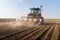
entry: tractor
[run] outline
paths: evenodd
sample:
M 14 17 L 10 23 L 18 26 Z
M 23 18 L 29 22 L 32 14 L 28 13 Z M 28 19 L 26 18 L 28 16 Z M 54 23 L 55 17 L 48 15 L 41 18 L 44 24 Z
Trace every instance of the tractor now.
M 42 6 L 41 5 L 39 9 L 39 7 L 35 8 L 36 7 L 30 8 L 30 13 L 28 13 L 27 17 L 21 17 L 23 18 L 27 18 L 27 23 L 29 21 L 33 22 L 34 20 L 34 24 L 43 24 L 44 23 L 44 19 L 41 14 L 41 10 Z
M 40 8 L 36 7 L 38 8 L 33 7 L 35 8 L 30 8 L 30 12 L 27 17 L 27 19 L 29 19 L 35 22 L 35 24 L 40 23 L 38 24 L 43 24 L 44 20 L 44 19 L 41 14 L 41 10 L 42 6 Z

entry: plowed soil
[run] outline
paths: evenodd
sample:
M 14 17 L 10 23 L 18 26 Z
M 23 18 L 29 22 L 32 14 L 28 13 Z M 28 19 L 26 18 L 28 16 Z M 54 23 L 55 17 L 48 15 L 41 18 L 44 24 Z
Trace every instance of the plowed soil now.
M 33 22 L 25 23 L 27 22 L 16 22 L 18 23 L 14 22 L 6 22 L 0 23 L 0 40 L 60 40 L 60 23 L 56 21 L 51 22 L 53 21 L 50 22 L 49 20 L 49 22 L 47 21 L 42 24 L 43 25 L 37 24 L 33 24 Z M 22 24 L 22 25 L 21 26 L 21 24 Z

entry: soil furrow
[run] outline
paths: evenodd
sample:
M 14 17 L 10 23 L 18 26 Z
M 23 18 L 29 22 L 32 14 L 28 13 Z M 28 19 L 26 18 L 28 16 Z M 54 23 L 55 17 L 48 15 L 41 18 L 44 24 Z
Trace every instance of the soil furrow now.
M 40 33 L 38 32 L 42 32 L 45 28 L 45 30 L 49 28 L 48 26 L 46 29 L 46 25 L 44 28 L 37 30 L 34 32 L 28 35 L 21 39 L 22 40 L 29 40 L 31 38 L 29 37 L 35 36 L 33 35 Z M 42 25 L 42 27 L 43 27 L 43 26 Z
M 58 40 L 59 36 L 59 28 L 57 24 L 56 23 L 53 34 L 51 38 L 51 40 Z

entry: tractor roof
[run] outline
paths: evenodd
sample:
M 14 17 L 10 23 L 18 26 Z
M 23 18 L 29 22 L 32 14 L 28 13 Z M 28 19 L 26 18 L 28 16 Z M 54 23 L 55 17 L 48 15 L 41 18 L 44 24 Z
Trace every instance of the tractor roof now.
M 40 8 L 29 8 L 32 10 L 40 10 Z

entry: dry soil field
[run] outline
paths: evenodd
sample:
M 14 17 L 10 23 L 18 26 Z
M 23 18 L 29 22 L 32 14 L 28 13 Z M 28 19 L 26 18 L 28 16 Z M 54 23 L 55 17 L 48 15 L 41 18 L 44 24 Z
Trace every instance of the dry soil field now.
M 33 22 L 29 22 L 27 23 L 26 21 L 22 22 L 18 21 L 14 21 L 4 22 L 0 22 L 0 40 L 60 40 L 60 21 L 58 20 L 45 20 L 44 24 L 43 25 L 39 25 L 39 24 L 34 25 Z

